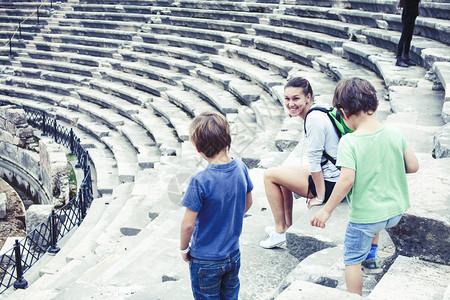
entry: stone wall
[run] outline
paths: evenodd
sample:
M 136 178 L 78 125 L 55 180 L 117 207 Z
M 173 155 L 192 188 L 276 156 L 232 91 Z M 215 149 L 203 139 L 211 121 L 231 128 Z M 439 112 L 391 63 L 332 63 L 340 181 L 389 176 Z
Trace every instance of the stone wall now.
M 39 153 L 24 149 L 4 141 L 0 141 L 0 176 L 13 185 L 20 187 L 20 189 L 24 191 L 33 199 L 35 199 L 42 203 L 50 203 L 49 197 L 43 190 L 40 180 L 40 172 Z
M 47 191 L 47 193 L 53 197 L 53 204 L 56 206 L 63 206 L 69 199 L 69 171 L 70 171 L 64 147 L 49 139 L 43 139 L 39 141 L 40 165 L 41 165 L 40 172 L 42 182 L 44 187 Z
M 38 195 L 39 202 L 43 204 L 49 204 L 57 206 L 63 206 L 69 199 L 69 166 L 65 153 L 65 148 L 48 138 L 43 138 L 39 140 L 39 148 L 35 144 L 33 129 L 28 125 L 26 115 L 24 110 L 13 106 L 2 106 L 0 109 L 0 176 L 19 186 L 25 191 L 29 192 L 33 198 Z
M 27 149 L 30 145 L 34 143 L 33 135 L 33 129 L 27 122 L 26 115 L 24 110 L 13 106 L 7 105 L 9 106 L 3 106 L 0 110 L 0 140 L 10 143 L 19 147 Z

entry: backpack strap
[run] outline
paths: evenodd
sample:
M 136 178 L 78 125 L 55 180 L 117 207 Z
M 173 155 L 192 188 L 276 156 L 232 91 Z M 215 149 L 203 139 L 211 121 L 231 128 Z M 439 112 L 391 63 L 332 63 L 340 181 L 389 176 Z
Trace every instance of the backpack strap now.
M 327 115 L 334 127 L 339 139 L 343 136 L 342 135 L 337 126 L 330 113 L 333 109 L 333 108 L 328 109 L 323 107 L 312 107 L 307 113 L 305 117 L 304 124 L 304 129 L 305 135 L 307 134 L 306 129 L 306 123 L 307 117 L 311 111 L 319 111 L 323 112 Z M 322 168 L 329 161 L 331 161 L 335 166 L 336 164 L 336 159 L 335 159 L 331 156 L 324 150 L 322 154 L 322 156 L 326 158 L 326 160 L 322 162 L 321 163 Z M 341 117 L 338 111 L 336 111 L 336 115 L 337 115 L 340 121 Z

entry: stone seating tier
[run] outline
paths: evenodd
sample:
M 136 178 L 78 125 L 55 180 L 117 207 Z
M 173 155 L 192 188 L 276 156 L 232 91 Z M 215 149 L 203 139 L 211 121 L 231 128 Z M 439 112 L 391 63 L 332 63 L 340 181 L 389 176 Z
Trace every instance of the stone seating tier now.
M 16 292 L 17 299 L 38 294 L 48 298 L 54 297 L 67 298 L 80 295 L 104 297 L 106 295 L 113 297 L 126 294 L 145 297 L 149 296 L 175 298 L 190 297 L 188 277 L 185 264 L 179 259 L 179 254 L 175 250 L 178 244 L 178 228 L 182 210 L 178 208 L 178 204 L 166 198 L 168 188 L 166 184 L 171 181 L 175 172 L 179 171 L 180 156 L 162 156 L 161 161 L 154 164 L 155 170 L 139 170 L 131 172 L 126 167 L 119 168 L 123 179 L 130 180 L 132 175 L 135 182 L 117 186 L 112 193 L 118 197 L 113 202 L 106 198 L 94 207 L 94 216 L 98 216 L 95 211 L 103 212 L 102 217 L 96 220 L 95 231 L 85 230 L 80 239 L 72 240 L 73 249 L 69 248 L 58 256 L 59 261 L 49 265 L 48 272 L 27 290 Z M 143 42 L 135 38 L 131 46 L 119 51 L 132 62 L 146 61 L 161 65 L 167 71 L 167 67 L 176 72 L 171 78 L 179 78 L 184 74 L 197 75 L 193 77 L 198 80 L 196 86 L 208 81 L 216 88 L 223 89 L 228 84 L 231 94 L 245 100 L 245 94 L 233 86 L 233 74 L 239 75 L 246 73 L 228 62 L 228 57 L 259 64 L 251 73 L 266 69 L 275 70 L 281 75 L 270 80 L 246 78 L 254 82 L 264 82 L 265 91 L 258 100 L 247 98 L 246 105 L 251 107 L 254 113 L 250 112 L 247 106 L 239 105 L 236 112 L 228 112 L 227 117 L 232 125 L 241 122 L 238 132 L 247 124 L 258 127 L 263 125 L 262 118 L 271 118 L 260 112 L 268 92 L 272 95 L 280 95 L 279 90 L 282 85 L 272 85 L 274 80 L 278 79 L 283 83 L 284 77 L 296 74 L 309 74 L 310 68 L 302 68 L 295 66 L 291 70 L 285 69 L 286 65 L 279 58 L 273 62 L 263 62 L 275 56 L 264 57 L 261 52 L 269 50 L 283 55 L 283 46 L 288 46 L 287 56 L 295 57 L 299 60 L 309 56 L 313 59 L 307 64 L 316 69 L 331 74 L 335 79 L 348 74 L 365 74 L 377 84 L 377 90 L 383 90 L 382 81 L 371 72 L 359 66 L 352 69 L 351 65 L 357 66 L 339 57 L 348 55 L 354 61 L 366 61 L 368 66 L 375 68 L 383 77 L 389 88 L 389 102 L 381 101 L 380 107 L 391 104 L 396 114 L 387 119 L 387 123 L 398 123 L 403 130 L 407 122 L 411 126 L 418 124 L 431 132 L 433 126 L 439 126 L 420 115 L 407 112 L 408 117 L 406 121 L 399 117 L 408 107 L 402 105 L 401 94 L 415 95 L 420 88 L 425 95 L 419 99 L 426 99 L 426 103 L 422 102 L 412 101 L 414 107 L 427 107 L 427 111 L 434 116 L 438 110 L 436 103 L 442 98 L 439 92 L 430 97 L 431 83 L 423 83 L 424 71 L 420 68 L 410 68 L 408 74 L 414 74 L 405 80 L 405 76 L 393 66 L 392 53 L 382 51 L 372 45 L 363 45 L 359 48 L 351 42 L 345 41 L 341 47 L 335 47 L 331 51 L 338 55 L 314 49 L 304 55 L 294 51 L 294 44 L 287 41 L 277 41 L 268 37 L 240 36 L 238 44 L 235 40 L 232 45 L 223 45 L 218 51 L 205 54 L 199 53 L 205 49 L 188 46 L 187 40 L 175 38 L 172 42 L 175 47 L 167 47 L 163 44 L 149 46 L 148 51 L 152 46 L 168 56 L 163 60 L 150 59 L 148 54 L 132 55 L 131 49 L 141 49 Z M 139 113 L 132 115 L 133 123 L 118 115 L 112 116 L 110 121 L 123 129 L 101 138 L 103 145 L 108 145 L 120 156 L 124 148 L 114 148 L 112 138 L 119 134 L 124 135 L 123 139 L 128 146 L 126 139 L 131 140 L 131 134 L 141 135 L 143 131 L 137 130 L 136 123 L 150 132 L 155 123 L 147 121 L 156 114 L 149 109 L 140 107 Z M 184 96 L 194 94 L 179 90 L 177 86 L 170 84 L 167 89 L 158 91 L 160 98 L 153 96 L 155 103 L 143 101 L 143 105 L 156 111 L 167 100 L 188 111 L 191 116 L 196 114 L 196 109 L 184 102 Z M 243 292 L 248 299 L 263 295 L 271 296 L 266 293 L 276 287 L 277 283 L 265 284 L 263 289 L 245 281 L 249 274 L 261 268 L 253 259 L 250 269 L 242 270 Z M 261 203 L 256 203 L 249 217 L 258 218 L 260 228 L 243 234 L 243 252 L 257 244 L 256 237 L 251 233 L 262 231 L 263 225 L 267 220 Z M 120 57 L 114 53 L 110 60 L 101 61 L 102 69 L 90 72 L 95 79 L 102 77 L 109 80 L 108 72 L 114 76 L 123 67 L 113 60 Z M 164 48 L 190 47 L 182 54 L 199 60 L 175 64 L 169 56 L 178 55 L 174 49 L 164 53 Z M 329 85 L 319 90 L 325 93 L 316 95 L 319 100 L 328 99 L 334 86 L 327 77 L 323 78 L 314 73 L 313 82 L 327 81 Z M 414 128 L 415 137 L 406 135 L 414 149 L 430 136 L 418 132 L 418 128 Z M 106 95 L 113 93 L 113 88 L 91 81 L 91 87 Z M 151 266 L 153 275 L 131 282 L 129 278 L 135 278 L 134 270 L 148 271 Z M 272 256 L 267 250 L 253 249 L 253 251 L 264 251 L 264 265 L 267 266 L 267 255 L 278 260 L 283 254 L 283 248 Z M 142 76 L 141 72 L 130 63 L 127 67 L 128 72 L 125 76 Z M 164 270 L 152 263 L 155 261 L 169 261 L 174 264 L 164 266 Z M 149 182 L 161 189 L 148 196 Z M 254 51 L 244 49 L 238 46 L 258 45 Z M 205 42 L 201 47 L 208 47 L 215 44 L 209 42 L 205 34 Z M 164 235 L 166 241 L 162 247 L 158 242 L 161 238 L 160 233 Z M 165 37 L 164 35 L 152 33 L 150 39 Z M 167 267 L 176 270 L 183 270 L 183 272 L 167 273 Z M 184 152 L 190 143 L 182 143 L 178 147 L 182 148 Z M 63 113 L 68 119 L 73 117 L 73 113 L 70 111 Z M 275 260 L 270 259 L 277 267 L 278 276 L 283 277 Z M 161 118 L 155 115 L 166 125 L 168 115 Z M 149 212 L 159 215 L 153 222 Z M 149 280 L 158 288 L 147 288 Z M 395 85 L 415 85 L 419 87 L 397 87 Z M 263 138 L 263 126 L 261 132 L 254 135 L 259 138 Z M 120 82 L 135 82 L 134 78 L 123 81 L 123 75 Z M 186 174 L 193 174 L 193 169 L 186 168 Z M 153 260 L 148 260 L 149 248 L 152 253 Z M 267 18 L 262 18 L 262 24 L 267 26 Z M 286 266 L 295 266 L 296 262 L 291 262 Z M 145 144 L 134 145 L 134 147 L 145 147 Z M 31 83 L 38 87 L 39 80 Z M 254 219 L 246 225 L 256 224 Z M 164 152 L 162 145 L 159 145 L 159 151 Z M 225 71 L 212 73 L 213 69 Z M 153 198 L 161 197 L 162 194 L 164 199 L 158 198 L 155 203 Z M 37 72 L 27 72 L 31 75 L 37 75 Z M 175 198 L 180 199 L 178 189 Z M 117 181 L 119 172 L 115 167 Z M 116 213 L 107 214 L 106 209 Z M 181 83 L 186 89 L 186 80 Z M 37 93 L 46 100 L 46 95 Z M 281 268 L 288 273 L 290 268 Z M 260 185 L 256 190 L 264 191 Z M 95 129 L 101 135 L 102 129 Z M 132 165 L 133 170 L 139 158 Z M 124 167 L 130 161 L 124 160 Z M 100 170 L 107 174 L 107 168 Z M 182 151 L 177 149 L 173 155 Z M 66 100 L 60 100 L 64 106 Z M 167 4 L 172 1 L 161 1 Z M 263 193 L 257 196 L 264 198 Z M 79 45 L 79 50 L 85 47 Z M 262 145 L 268 145 L 265 140 Z M 160 188 L 159 183 L 165 183 Z M 143 262 L 150 262 L 146 266 Z M 256 295 L 253 289 L 258 290 Z M 66 265 L 66 260 L 71 261 Z M 115 71 L 108 69 L 113 67 Z M 404 88 L 408 91 L 400 91 Z M 261 174 L 256 178 L 262 178 Z M 250 93 L 252 97 L 256 94 Z M 119 196 L 120 191 L 124 193 Z M 271 45 L 274 41 L 276 45 Z M 254 119 L 258 120 L 255 124 Z
M 23 19 L 35 13 L 39 4 L 36 5 L 38 6 L 27 8 L 13 9 L 5 8 L 1 8 L 0 6 L 0 15 L 4 16 L 13 17 L 21 17 L 23 21 Z M 50 7 L 44 7 L 46 6 L 39 8 L 39 17 L 50 17 L 51 15 Z M 38 18 L 36 13 L 34 18 Z
M 372 7 L 372 10 L 362 9 L 358 6 L 352 9 L 345 9 L 337 7 L 330 8 L 317 6 L 317 1 L 314 1 L 312 9 L 307 6 L 298 6 L 280 5 L 281 10 L 296 11 L 295 15 L 300 16 L 306 12 L 299 12 L 302 10 L 308 10 L 307 17 L 318 17 L 325 16 L 330 20 L 330 14 L 335 15 L 333 19 L 341 19 L 347 22 L 360 24 L 373 27 L 385 26 L 379 22 L 382 20 L 391 27 L 394 26 L 398 28 L 401 24 L 401 18 L 395 8 L 392 12 L 391 8 L 386 11 L 379 8 L 387 5 L 377 1 L 355 1 L 352 5 L 357 3 Z M 258 13 L 269 13 L 273 12 L 274 6 L 270 5 L 250 3 L 239 3 L 239 5 L 233 3 L 210 1 L 206 2 L 184 1 L 180 1 L 180 7 L 171 7 L 167 8 L 172 15 L 176 15 L 184 11 L 193 9 L 202 12 L 210 19 L 215 19 L 209 11 L 214 10 L 224 12 L 232 11 L 255 12 L 254 16 L 258 19 Z M 419 17 L 416 26 L 416 31 L 423 36 L 449 43 L 449 32 L 445 28 L 449 26 L 435 28 L 435 24 L 432 19 L 427 21 L 427 19 Z M 79 9 L 94 11 L 120 12 L 117 8 L 111 7 L 104 8 L 93 5 L 76 7 Z M 132 12 L 149 14 L 153 14 L 158 11 L 158 7 L 141 8 L 143 7 L 124 9 L 125 12 Z M 246 19 L 241 20 L 244 22 L 259 23 L 248 14 Z M 388 1 L 388 7 L 394 6 L 392 1 Z M 191 15 L 183 15 L 189 17 L 203 17 Z M 441 6 L 438 12 L 446 8 Z M 252 9 L 251 5 L 256 5 L 257 7 Z M 161 13 L 168 13 L 162 9 Z M 313 15 L 319 11 L 320 15 Z
M 243 96 L 243 98 L 244 98 L 244 97 Z M 186 138 L 186 137 L 185 136 L 185 138 Z
M 88 149 L 91 157 L 92 169 L 94 173 L 93 179 L 95 188 L 94 195 L 100 194 L 111 194 L 113 186 L 119 183 L 117 168 L 117 163 L 112 153 L 108 150 L 104 144 L 98 141 L 94 136 L 105 135 L 108 131 L 96 124 L 91 118 L 86 115 L 78 114 L 71 110 L 64 110 L 51 105 L 33 100 L 29 100 L 22 97 L 6 96 L 1 95 L 3 100 L 16 105 L 28 107 L 39 111 L 43 109 L 47 113 L 49 117 L 54 117 L 58 116 L 58 120 L 62 125 L 73 129 L 75 134 L 79 137 L 82 145 Z M 96 173 L 103 174 L 97 178 Z M 69 124 L 76 124 L 76 127 Z

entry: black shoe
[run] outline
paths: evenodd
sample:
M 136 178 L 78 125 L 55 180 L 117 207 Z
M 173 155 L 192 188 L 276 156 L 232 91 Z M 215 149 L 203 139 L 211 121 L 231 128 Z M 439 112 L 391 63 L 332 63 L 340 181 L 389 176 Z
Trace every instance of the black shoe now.
M 397 59 L 397 61 L 395 65 L 401 67 L 409 67 L 409 66 L 406 62 L 401 59 Z
M 416 66 L 416 63 L 411 60 L 408 58 L 406 59 L 404 59 L 403 62 L 407 64 L 409 66 Z

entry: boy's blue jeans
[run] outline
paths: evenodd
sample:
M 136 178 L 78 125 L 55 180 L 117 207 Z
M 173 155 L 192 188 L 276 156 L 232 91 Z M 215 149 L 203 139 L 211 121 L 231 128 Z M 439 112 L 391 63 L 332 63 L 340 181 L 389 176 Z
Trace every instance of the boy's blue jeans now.
M 238 299 L 238 295 L 240 286 L 240 282 L 238 277 L 240 266 L 240 253 L 239 249 L 231 254 L 227 259 L 215 261 L 200 260 L 195 258 L 191 258 L 190 263 L 191 284 L 193 293 L 195 299 Z
M 377 233 L 386 228 L 390 228 L 396 225 L 401 220 L 402 215 L 397 215 L 387 220 L 380 222 L 375 223 L 361 224 L 349 222 L 346 231 L 344 242 L 344 249 L 343 253 L 344 263 L 346 266 L 358 264 L 365 260 L 370 251 L 373 239 Z

